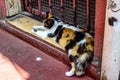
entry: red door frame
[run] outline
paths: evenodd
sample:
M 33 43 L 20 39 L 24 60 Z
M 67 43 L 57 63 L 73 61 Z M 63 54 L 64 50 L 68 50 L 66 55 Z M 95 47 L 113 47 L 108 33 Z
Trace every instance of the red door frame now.
M 96 0 L 96 8 L 95 12 L 96 10 L 95 15 L 95 42 L 94 49 L 95 51 L 94 52 L 96 57 L 99 57 L 97 58 L 102 59 L 102 55 L 103 45 L 104 31 L 105 23 L 105 19 L 106 5 L 106 0 Z
M 6 5 L 5 4 L 5 0 L 1 0 L 0 7 L 0 19 L 2 18 L 6 18 L 4 17 L 7 16 Z

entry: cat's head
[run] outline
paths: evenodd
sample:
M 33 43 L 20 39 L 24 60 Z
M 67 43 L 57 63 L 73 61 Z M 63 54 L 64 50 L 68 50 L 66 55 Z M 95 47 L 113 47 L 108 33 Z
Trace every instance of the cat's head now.
M 60 20 L 56 18 L 51 14 L 50 13 L 46 13 L 46 17 L 43 21 L 44 27 L 48 29 L 49 29 L 60 22 Z

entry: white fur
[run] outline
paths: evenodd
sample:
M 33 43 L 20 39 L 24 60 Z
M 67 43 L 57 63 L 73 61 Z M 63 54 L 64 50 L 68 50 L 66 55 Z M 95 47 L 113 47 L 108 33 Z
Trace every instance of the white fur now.
M 87 58 L 88 60 L 89 55 L 86 53 L 84 53 L 80 58 L 81 62 L 85 62 L 86 60 Z
M 72 71 L 68 71 L 64 74 L 69 77 L 74 75 L 74 72 Z
M 69 49 L 68 54 L 69 56 L 71 53 L 72 49 Z
M 82 44 L 86 43 L 86 39 L 84 39 L 82 40 L 76 44 L 80 45 L 84 45 Z
M 33 26 L 33 29 L 39 30 L 37 29 L 45 30 L 47 29 L 43 26 Z
M 65 28 L 72 29 L 74 31 L 79 31 L 79 29 L 74 26 L 71 26 L 67 24 L 63 24 L 64 29 Z
M 66 72 L 65 75 L 68 76 L 73 76 L 75 73 L 75 64 L 73 63 L 71 63 L 71 68 L 72 66 L 71 70 Z
M 46 38 L 48 33 L 50 33 L 46 30 L 47 31 L 42 31 L 40 30 L 35 32 L 33 28 L 31 31 L 32 32 L 36 34 L 43 39 L 45 39 Z

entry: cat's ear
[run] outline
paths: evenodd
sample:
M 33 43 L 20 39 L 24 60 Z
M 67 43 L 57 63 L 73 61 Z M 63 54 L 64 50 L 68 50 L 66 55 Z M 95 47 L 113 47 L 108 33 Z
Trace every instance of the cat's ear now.
M 49 11 L 47 11 L 46 13 L 46 17 L 47 19 L 49 15 Z
M 50 12 L 46 12 L 46 18 L 49 18 L 53 17 L 51 13 Z
M 54 16 L 50 13 L 49 12 L 48 18 L 52 18 Z

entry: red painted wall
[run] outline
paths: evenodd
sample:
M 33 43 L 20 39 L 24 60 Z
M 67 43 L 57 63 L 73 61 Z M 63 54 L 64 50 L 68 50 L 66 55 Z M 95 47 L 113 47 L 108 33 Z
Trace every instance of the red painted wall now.
M 6 11 L 5 0 L 1 0 L 0 3 L 0 19 L 4 19 L 7 14 Z
M 95 19 L 95 44 L 94 48 L 95 46 L 95 51 L 94 52 L 96 57 L 97 57 L 101 59 L 102 59 L 102 54 L 103 44 L 104 30 L 105 22 L 105 18 L 106 4 L 106 0 L 96 0 L 96 6 Z

